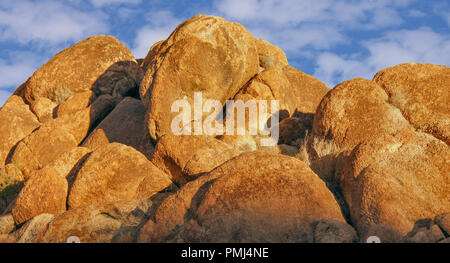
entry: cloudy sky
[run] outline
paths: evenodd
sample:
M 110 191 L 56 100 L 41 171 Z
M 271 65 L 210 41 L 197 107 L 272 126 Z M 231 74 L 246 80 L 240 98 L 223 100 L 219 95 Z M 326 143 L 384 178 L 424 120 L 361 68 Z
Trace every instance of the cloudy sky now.
M 318 78 L 327 84 L 330 88 L 343 81 L 358 77 L 371 79 L 376 72 L 387 67 L 406 62 L 432 63 L 450 66 L 450 3 L 446 0 L 366 0 L 362 1 L 348 0 L 216 0 L 210 1 L 146 0 L 0 0 L 0 106 L 11 93 L 37 69 L 58 52 L 89 36 L 97 34 L 109 34 L 116 37 L 131 49 L 137 58 L 144 57 L 152 43 L 166 38 L 179 23 L 199 13 L 222 16 L 231 21 L 240 22 L 256 37 L 264 38 L 282 48 L 286 53 L 291 65 Z

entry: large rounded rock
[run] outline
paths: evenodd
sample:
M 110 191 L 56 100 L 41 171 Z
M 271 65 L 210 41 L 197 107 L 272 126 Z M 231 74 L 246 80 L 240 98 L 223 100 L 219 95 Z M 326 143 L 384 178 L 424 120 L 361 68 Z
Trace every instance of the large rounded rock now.
M 12 95 L 0 110 L 0 167 L 4 164 L 7 157 L 13 147 L 21 140 L 38 128 L 40 124 L 35 115 L 30 110 L 29 106 L 24 103 L 21 97 Z
M 68 186 L 66 179 L 62 177 L 53 169 L 49 168 L 45 168 L 36 172 L 37 173 L 28 180 L 18 197 L 12 210 L 13 217 L 16 224 L 20 224 L 38 215 L 45 213 L 54 214 L 58 214 L 66 211 L 66 205 Z
M 404 118 L 399 110 L 388 103 L 389 97 L 387 93 L 378 85 L 372 81 L 361 79 L 355 79 L 340 84 L 332 90 L 324 97 L 317 110 L 314 120 L 312 134 L 310 141 L 310 153 L 313 160 L 338 153 L 347 150 L 351 150 L 364 140 L 371 139 L 375 139 L 381 134 L 393 134 L 400 130 L 410 127 L 408 121 Z
M 240 152 L 236 150 L 231 146 L 223 142 L 212 137 L 204 136 L 182 136 L 164 135 L 158 142 L 151 162 L 168 174 L 176 184 L 182 185 L 191 180 L 212 170 L 232 158 L 240 154 Z
M 449 90 L 450 84 L 450 68 L 446 66 L 441 66 L 429 64 L 422 64 L 410 63 L 400 65 L 385 69 L 376 74 L 373 80 L 384 89 L 389 96 L 389 102 L 400 110 L 404 116 L 411 124 L 414 128 L 432 135 L 450 145 L 450 94 Z
M 247 109 L 245 113 L 246 120 L 245 127 L 246 135 L 240 135 L 236 132 L 243 127 L 238 127 L 236 117 L 231 115 L 233 108 L 227 108 L 227 113 L 226 118 L 235 118 L 233 125 L 235 126 L 229 128 L 226 120 L 224 124 L 227 130 L 234 130 L 234 135 L 227 134 L 220 138 L 230 144 L 239 146 L 244 151 L 257 149 L 272 152 L 280 152 L 276 147 L 277 143 L 283 144 L 288 143 L 294 144 L 297 139 L 305 137 L 306 132 L 310 133 L 312 124 L 312 119 L 320 102 L 323 97 L 329 90 L 322 82 L 309 75 L 289 66 L 285 66 L 282 68 L 274 66 L 264 70 L 249 81 L 233 98 L 234 101 L 242 100 L 243 102 L 258 101 L 258 111 L 262 106 L 259 101 L 266 101 L 267 105 L 267 118 L 264 120 L 270 128 L 265 131 L 273 134 L 273 129 L 279 129 L 279 138 L 273 136 L 276 141 L 274 147 L 268 147 L 263 145 L 262 140 L 266 140 L 269 138 L 258 130 L 258 135 L 250 134 L 251 127 L 259 127 L 259 117 L 255 119 L 256 123 L 250 121 L 250 113 Z M 296 129 L 289 133 L 288 129 L 293 120 L 283 124 L 275 122 L 273 127 L 271 127 L 273 114 L 278 114 L 279 121 L 292 117 L 296 117 Z M 279 105 L 278 110 L 271 109 L 271 101 L 278 101 Z
M 113 66 L 117 63 L 130 62 L 137 64 L 130 50 L 112 36 L 94 36 L 80 42 L 75 45 L 60 52 L 34 73 L 30 79 L 28 80 L 24 89 L 24 96 L 29 103 L 33 105 L 38 98 L 43 97 L 48 99 L 58 104 L 63 102 L 76 93 L 87 91 L 92 89 L 99 79 L 103 75 Z M 126 76 L 115 81 L 129 81 Z M 128 85 L 136 85 L 136 83 L 131 83 Z M 109 89 L 116 86 L 108 86 Z M 111 95 L 112 91 L 107 93 Z
M 198 15 L 179 25 L 167 40 L 158 47 L 158 54 L 151 56 L 151 61 L 140 88 L 140 95 L 148 111 L 148 128 L 153 139 L 157 139 L 166 134 L 171 132 L 171 122 L 178 113 L 171 112 L 172 104 L 177 100 L 181 100 L 185 98 L 193 105 L 194 92 L 202 92 L 204 100 L 209 99 L 215 99 L 224 104 L 227 99 L 232 98 L 241 87 L 259 71 L 258 53 L 253 36 L 241 25 L 236 23 L 231 23 L 219 17 Z
M 312 223 L 321 219 L 329 218 L 344 222 L 343 218 L 338 205 L 324 183 L 311 171 L 307 165 L 293 158 L 261 152 L 243 154 L 230 160 L 199 179 L 188 183 L 179 191 L 165 200 L 159 207 L 155 216 L 155 221 L 150 221 L 141 229 L 140 241 L 160 242 L 165 241 L 200 242 L 313 242 L 313 236 Z
M 167 175 L 156 167 L 142 154 L 131 147 L 117 143 L 112 143 L 100 148 L 92 153 L 77 174 L 74 184 L 71 188 L 68 200 L 68 204 L 70 209 L 95 204 L 99 204 L 120 201 L 128 201 L 138 199 L 145 199 L 168 187 L 172 183 Z
M 428 135 L 406 130 L 393 136 L 389 135 L 379 135 L 380 139 L 364 142 L 356 147 L 344 165 L 341 184 L 343 193 L 350 209 L 352 221 L 360 232 L 364 232 L 373 224 L 382 224 L 390 226 L 398 230 L 404 235 L 413 228 L 415 222 L 423 218 L 432 218 L 443 213 L 449 212 L 450 206 L 450 185 L 448 169 L 450 161 L 450 150 L 446 144 Z

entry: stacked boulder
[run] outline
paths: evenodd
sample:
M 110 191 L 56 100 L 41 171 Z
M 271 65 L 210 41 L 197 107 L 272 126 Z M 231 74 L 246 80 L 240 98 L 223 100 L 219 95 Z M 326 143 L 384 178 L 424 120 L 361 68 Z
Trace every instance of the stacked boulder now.
M 331 90 L 320 81 L 290 66 L 282 50 L 264 40 L 255 38 L 242 26 L 219 17 L 198 15 L 180 24 L 168 39 L 154 44 L 144 60 L 136 60 L 127 47 L 111 36 L 95 36 L 82 41 L 56 55 L 22 84 L 0 110 L 0 242 L 66 242 L 69 237 L 77 237 L 82 242 L 333 242 L 343 243 L 364 242 L 371 236 L 378 236 L 384 242 L 448 242 L 450 205 L 449 142 L 449 105 L 450 69 L 445 66 L 406 64 L 380 71 L 372 81 L 360 79 L 345 82 Z M 172 110 L 173 102 L 184 99 L 193 105 L 195 92 L 202 92 L 203 100 L 217 100 L 221 105 L 217 118 L 235 118 L 226 114 L 228 100 L 275 100 L 279 102 L 278 122 L 279 135 L 278 145 L 264 146 L 259 143 L 265 135 L 244 135 L 174 134 L 171 121 L 179 114 Z M 188 123 L 202 122 L 211 114 L 202 111 L 199 116 L 189 115 Z

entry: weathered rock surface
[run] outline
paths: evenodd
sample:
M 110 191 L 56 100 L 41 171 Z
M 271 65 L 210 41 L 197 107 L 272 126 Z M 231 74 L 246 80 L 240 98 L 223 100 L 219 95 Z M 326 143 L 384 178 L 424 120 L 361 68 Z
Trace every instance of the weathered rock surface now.
M 69 194 L 68 203 L 70 209 L 84 206 L 101 204 L 119 201 L 129 201 L 137 199 L 146 199 L 170 186 L 172 182 L 166 174 L 156 167 L 142 154 L 131 147 L 117 143 L 111 143 L 95 151 L 91 154 L 78 173 Z
M 346 223 L 339 221 L 327 219 L 324 219 L 314 223 L 315 224 L 314 231 L 314 243 L 355 243 L 358 239 L 356 231 L 352 227 Z
M 55 170 L 60 176 L 64 178 L 68 178 L 75 167 L 82 161 L 88 157 L 92 150 L 84 147 L 75 147 L 63 153 L 59 156 L 53 161 L 46 165 L 46 168 L 51 168 Z
M 143 139 L 148 132 L 145 126 L 145 117 L 146 111 L 141 101 L 130 97 L 127 97 L 104 119 L 86 139 L 83 143 L 83 147 L 86 147 L 95 150 L 107 144 L 115 142 L 127 145 L 139 150 L 142 146 Z M 147 143 L 151 143 L 149 140 Z
M 148 111 L 148 128 L 153 139 L 157 139 L 166 134 L 171 133 L 171 121 L 178 113 L 171 112 L 172 103 L 185 97 L 193 106 L 194 92 L 202 92 L 203 99 L 215 99 L 223 103 L 228 99 L 233 97 L 238 90 L 259 71 L 258 53 L 253 36 L 241 25 L 236 23 L 231 23 L 219 17 L 198 15 L 182 23 L 165 42 L 161 43 L 158 48 L 158 54 L 150 55 L 151 60 L 140 88 L 140 96 Z
M 4 235 L 8 234 L 14 230 L 15 226 L 14 220 L 12 215 L 11 214 L 8 214 L 0 216 L 0 235 Z
M 313 242 L 313 236 L 312 223 L 318 220 L 328 218 L 344 222 L 339 207 L 333 197 L 324 184 L 305 164 L 293 158 L 261 152 L 243 154 L 223 164 L 208 174 L 187 184 L 175 194 L 166 199 L 156 211 L 155 221 L 150 221 L 141 229 L 140 241 L 163 242 L 161 241 L 209 242 Z
M 416 129 L 429 134 L 450 145 L 450 103 L 450 93 L 448 87 L 450 87 L 450 68 L 445 66 L 441 66 L 429 64 L 420 64 L 411 63 L 400 65 L 385 69 L 376 74 L 374 81 L 384 89 L 389 96 L 389 102 L 400 110 L 402 114 L 409 122 Z
M 283 144 L 289 143 L 297 146 L 307 133 L 311 133 L 312 125 L 312 120 L 317 107 L 323 97 L 329 90 L 323 83 L 313 77 L 306 74 L 289 66 L 285 66 L 282 68 L 274 66 L 264 70 L 247 83 L 233 98 L 234 101 L 242 100 L 244 102 L 255 101 L 267 101 L 267 124 L 269 128 L 267 131 L 274 131 L 270 129 L 279 128 L 279 134 L 278 143 Z M 256 123 L 251 122 L 248 110 L 246 110 L 246 135 L 239 135 L 237 131 L 237 125 L 238 121 L 234 118 L 234 135 L 226 134 L 220 138 L 231 145 L 239 145 L 238 148 L 243 151 L 263 150 L 274 153 L 279 152 L 276 146 L 268 147 L 260 144 L 262 139 L 268 140 L 268 136 L 261 134 L 260 130 L 257 135 L 249 136 L 252 127 L 258 127 L 258 117 L 255 118 Z M 270 127 L 271 123 L 270 118 L 272 113 L 278 114 L 278 117 L 281 123 L 274 127 Z M 271 109 L 271 101 L 276 100 L 279 102 L 278 113 Z M 232 112 L 232 108 L 228 108 L 226 118 L 230 118 Z M 231 129 L 228 125 L 226 120 L 225 123 L 226 129 Z M 296 118 L 284 121 L 290 117 Z M 294 125 L 296 129 L 289 129 Z
M 40 124 L 35 115 L 31 111 L 28 105 L 26 105 L 20 97 L 13 95 L 4 105 L 0 110 L 0 168 L 4 164 L 7 157 L 11 150 L 17 143 L 35 130 Z
M 49 99 L 57 104 L 62 103 L 76 93 L 87 91 L 91 90 L 95 84 L 101 84 L 96 82 L 113 66 L 117 63 L 124 62 L 136 62 L 129 49 L 112 36 L 93 36 L 82 41 L 71 47 L 60 52 L 43 66 L 35 72 L 27 82 L 24 89 L 24 98 L 33 106 L 37 99 L 43 97 Z M 118 81 L 111 87 L 121 86 L 121 81 L 128 81 L 127 75 Z M 110 84 L 108 81 L 104 84 Z
M 422 218 L 433 218 L 439 214 L 447 212 L 450 205 L 448 197 L 450 188 L 448 179 L 449 149 L 444 138 L 428 130 L 429 123 L 448 123 L 441 113 L 448 107 L 442 90 L 432 91 L 438 86 L 445 87 L 448 68 L 417 64 L 405 64 L 379 72 L 373 81 L 357 79 L 340 84 L 326 95 L 316 111 L 312 133 L 308 142 L 311 165 L 322 178 L 327 181 L 337 196 L 343 195 L 349 207 L 352 221 L 360 232 L 365 232 L 367 227 L 373 224 L 384 224 L 395 228 L 404 235 L 410 231 L 416 221 Z M 438 124 L 433 130 L 445 134 Z M 420 89 L 418 98 L 413 98 L 415 89 Z M 423 122 L 413 122 L 419 113 Z M 412 108 L 422 108 L 417 113 L 411 112 Z M 430 105 L 426 98 L 433 100 L 434 107 Z M 436 117 L 432 113 L 432 109 L 436 109 Z M 433 99 L 435 95 L 444 97 Z M 420 84 L 427 79 L 427 84 Z
M 153 203 L 151 200 L 138 201 L 134 200 L 132 201 L 123 201 L 99 205 L 91 205 L 72 209 L 55 217 L 49 225 L 48 228 L 40 242 L 61 243 L 65 243 L 68 237 L 73 236 L 80 238 L 81 243 L 95 242 L 99 243 L 108 242 L 135 242 L 137 237 L 138 229 L 151 215 Z
M 379 238 L 380 243 L 401 243 L 403 240 L 403 236 L 399 231 L 392 227 L 386 225 L 380 224 L 372 224 L 374 225 L 370 225 L 366 232 L 361 234 L 360 244 L 361 243 L 367 243 L 372 240 L 369 240 L 370 237 L 374 237 Z
M 48 227 L 49 223 L 56 217 L 51 214 L 41 214 L 28 221 L 25 225 L 20 228 L 21 229 L 12 235 L 17 237 L 17 243 L 36 243 L 40 241 Z
M 54 169 L 48 168 L 44 168 L 44 169 L 37 171 L 26 183 L 19 195 L 12 210 L 13 217 L 16 224 L 20 224 L 41 214 L 45 213 L 54 214 L 58 214 L 66 211 L 66 204 L 68 189 L 68 185 L 66 179 L 60 176 Z
M 443 232 L 447 237 L 450 236 L 450 213 L 446 213 L 438 216 L 435 218 L 435 223 L 440 227 Z
M 47 121 L 53 119 L 53 114 L 54 110 L 57 106 L 57 104 L 45 97 L 38 97 L 31 106 L 31 109 L 33 113 L 37 116 L 38 120 L 42 123 Z
M 445 237 L 438 225 L 435 224 L 432 219 L 419 220 L 419 221 L 415 223 L 413 230 L 406 235 L 404 239 L 404 243 L 437 243 L 445 239 Z
M 70 236 L 80 237 L 81 242 L 272 242 L 365 243 L 374 237 L 384 243 L 450 243 L 450 173 L 450 102 L 450 67 L 427 64 L 404 64 L 381 70 L 372 80 L 356 79 L 344 82 L 331 90 L 320 81 L 288 65 L 287 57 L 281 49 L 262 39 L 256 39 L 240 24 L 229 22 L 219 17 L 200 15 L 183 22 L 167 39 L 154 44 L 144 59 L 135 60 L 129 49 L 112 36 L 94 36 L 82 41 L 56 55 L 20 86 L 0 110 L 0 242 L 66 242 Z M 232 105 L 228 100 L 241 100 L 246 103 L 244 127 L 236 127 L 238 117 L 228 112 Z M 253 101 L 267 102 L 267 115 L 256 114 L 254 123 L 249 120 Z M 232 130 L 233 134 L 209 133 L 207 129 L 213 120 L 224 120 L 225 131 Z M 172 127 L 174 117 L 183 117 L 183 126 Z M 192 132 L 192 136 L 173 134 L 176 130 Z M 275 100 L 280 103 L 276 113 L 270 102 Z M 204 104 L 210 99 L 219 100 L 217 105 Z M 193 97 L 201 91 L 203 101 Z M 251 133 L 253 127 L 266 133 Z M 173 105 L 176 100 L 184 105 Z
M 342 190 L 350 210 L 353 223 L 361 231 L 371 224 L 383 224 L 394 227 L 404 235 L 411 230 L 415 222 L 423 218 L 432 218 L 449 210 L 450 204 L 450 183 L 448 173 L 448 168 L 450 152 L 448 146 L 440 141 L 425 135 L 420 136 L 409 130 L 394 136 L 382 136 L 377 140 L 365 142 L 356 147 L 343 169 L 342 182 Z
M 182 185 L 191 180 L 212 170 L 232 158 L 240 154 L 240 152 L 223 142 L 212 137 L 204 136 L 182 136 L 164 135 L 158 142 L 151 162 L 170 176 L 173 181 L 180 185 Z
M 96 125 L 99 119 L 102 119 L 114 106 L 114 100 L 106 98 L 107 94 L 99 98 L 89 107 L 70 115 L 65 115 L 47 122 L 43 124 L 34 132 L 21 141 L 11 155 L 9 162 L 17 166 L 22 172 L 26 178 L 30 177 L 32 172 L 46 166 L 52 162 L 62 154 L 71 149 L 79 145 L 87 135 L 92 126 Z
M 259 57 L 260 68 L 264 69 L 269 68 L 273 66 L 282 67 L 288 65 L 288 61 L 286 56 L 284 52 L 278 47 L 270 43 L 263 39 L 255 39 L 255 41 Z

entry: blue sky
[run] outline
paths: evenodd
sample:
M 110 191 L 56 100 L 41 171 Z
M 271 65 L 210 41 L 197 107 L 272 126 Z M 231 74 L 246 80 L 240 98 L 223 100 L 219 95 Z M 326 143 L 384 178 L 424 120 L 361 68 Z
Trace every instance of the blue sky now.
M 343 81 L 358 77 L 371 79 L 376 72 L 387 67 L 406 62 L 431 63 L 450 66 L 450 3 L 445 0 L 370 0 L 363 1 L 345 0 L 229 0 L 199 1 L 91 0 L 68 0 L 64 1 L 48 0 L 0 0 L 0 106 L 9 97 L 11 93 L 37 69 L 58 52 L 91 35 L 100 34 L 109 34 L 116 37 L 131 49 L 137 58 L 144 57 L 152 43 L 166 38 L 179 23 L 197 14 L 219 15 L 231 21 L 240 22 L 256 37 L 263 38 L 281 47 L 286 53 L 291 65 L 325 82 L 330 88 Z

